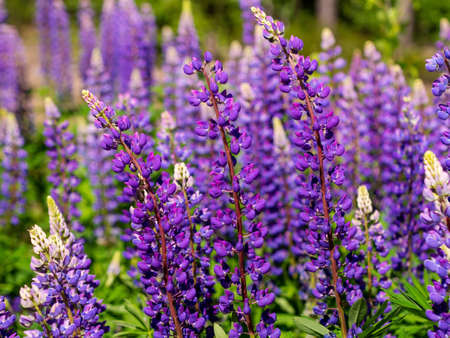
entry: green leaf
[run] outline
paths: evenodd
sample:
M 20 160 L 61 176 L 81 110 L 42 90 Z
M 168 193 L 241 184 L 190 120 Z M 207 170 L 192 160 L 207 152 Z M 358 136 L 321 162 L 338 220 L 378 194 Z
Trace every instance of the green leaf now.
M 296 316 L 295 318 L 294 316 L 294 322 L 297 328 L 302 332 L 318 337 L 322 337 L 330 332 L 329 331 L 329 330 L 315 320 L 312 319 L 304 316 L 299 316 L 301 317 Z
M 428 302 L 428 297 L 427 295 L 422 293 L 423 292 L 413 285 L 409 284 L 410 283 L 405 283 L 404 286 L 406 292 L 405 293 L 401 293 L 416 303 L 423 309 L 425 310 L 427 309 L 431 309 L 431 307 L 429 303 Z
M 286 327 L 289 328 L 294 328 L 294 318 L 295 316 L 289 314 L 281 313 L 279 314 L 277 314 L 277 325 L 281 325 Z
M 375 337 L 375 332 L 378 332 L 377 335 L 381 332 L 385 331 L 384 330 L 384 326 L 387 322 L 391 321 L 396 317 L 402 312 L 402 308 L 394 306 L 393 307 L 392 311 L 383 317 L 380 321 L 376 322 L 376 324 L 371 327 L 369 327 L 365 330 L 359 335 L 359 338 L 370 337 Z
M 275 303 L 285 312 L 289 314 L 294 314 L 295 312 L 295 310 L 293 306 L 289 303 L 287 299 L 279 297 L 281 298 L 275 298 Z
M 215 323 L 214 324 L 214 333 L 215 337 L 220 338 L 227 338 L 228 336 L 225 332 L 224 330 L 219 324 Z
M 380 315 L 383 314 L 388 305 L 388 302 L 383 302 L 385 303 L 382 303 L 374 315 L 369 318 L 365 323 L 362 328 L 363 330 L 369 327 L 374 322 L 375 322 Z
M 353 324 L 357 324 L 359 325 L 366 315 L 367 313 L 367 306 L 366 302 L 364 298 L 361 298 L 355 302 L 351 307 L 349 311 L 348 327 L 349 325 L 350 329 L 353 325 Z
M 147 330 L 146 328 L 141 326 L 138 324 L 132 323 L 127 321 L 119 320 L 113 320 L 112 322 L 114 325 L 126 328 L 129 328 L 137 330 L 138 329 L 143 330 L 145 333 Z
M 134 304 L 127 300 L 125 305 L 125 309 L 141 324 L 142 324 L 143 327 L 148 328 L 147 324 L 142 318 L 142 311 Z

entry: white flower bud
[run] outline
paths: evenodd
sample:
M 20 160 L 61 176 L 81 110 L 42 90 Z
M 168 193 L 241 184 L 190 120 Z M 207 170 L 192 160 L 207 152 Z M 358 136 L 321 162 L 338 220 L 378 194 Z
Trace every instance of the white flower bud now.
M 361 211 L 362 212 L 367 215 L 371 213 L 373 211 L 372 202 L 370 198 L 369 193 L 365 185 L 361 185 L 363 186 L 358 187 L 357 198 L 357 203 L 358 207 Z
M 187 167 L 184 162 L 180 162 L 175 164 L 174 173 L 174 178 L 178 187 L 185 189 L 193 186 L 194 180 L 193 182 L 193 178 L 190 174 Z
M 276 152 L 281 153 L 285 153 L 289 152 L 290 146 L 290 144 L 282 123 L 280 119 L 277 116 L 272 119 L 274 135 L 273 136 L 273 140 Z
M 37 254 L 43 253 L 44 252 L 48 250 L 49 243 L 47 237 L 45 233 L 38 225 L 35 225 L 29 230 L 31 242 L 33 246 L 33 251 Z
M 335 38 L 332 31 L 328 28 L 327 27 L 323 29 L 321 33 L 321 46 L 322 50 L 327 50 L 331 48 L 335 43 Z

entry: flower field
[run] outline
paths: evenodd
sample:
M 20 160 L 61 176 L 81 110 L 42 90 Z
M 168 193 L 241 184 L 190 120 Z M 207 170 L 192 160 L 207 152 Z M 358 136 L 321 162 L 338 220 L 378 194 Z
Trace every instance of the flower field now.
M 33 29 L 38 31 L 37 63 L 41 80 L 39 88 L 29 88 L 30 53 L 17 28 L 9 23 L 5 0 L 0 0 L 0 251 L 0 337 L 345 337 L 418 337 L 445 338 L 450 336 L 450 155 L 450 24 L 446 18 L 434 20 L 440 32 L 432 53 L 420 65 L 434 80 L 425 82 L 397 63 L 372 41 L 366 41 L 361 50 L 344 51 L 334 30 L 322 28 L 319 50 L 307 54 L 306 40 L 270 13 L 271 6 L 256 0 L 235 1 L 241 13 L 242 41 L 215 49 L 204 48 L 194 21 L 196 14 L 189 0 L 183 0 L 177 31 L 159 25 L 149 1 L 137 6 L 133 0 L 104 0 L 98 16 L 89 0 L 78 0 L 76 13 L 69 12 L 63 0 L 35 0 Z M 78 44 L 72 44 L 75 30 Z

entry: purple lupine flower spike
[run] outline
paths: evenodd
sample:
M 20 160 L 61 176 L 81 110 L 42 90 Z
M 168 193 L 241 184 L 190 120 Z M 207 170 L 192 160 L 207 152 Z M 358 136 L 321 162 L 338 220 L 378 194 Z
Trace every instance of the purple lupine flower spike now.
M 289 40 L 283 38 L 284 24 L 269 17 L 259 8 L 251 8 L 259 24 L 264 28 L 263 35 L 271 44 L 271 53 L 273 57 L 272 69 L 278 71 L 280 76 L 280 91 L 291 94 L 292 102 L 288 114 L 298 123 L 292 143 L 302 150 L 295 162 L 296 168 L 304 172 L 308 169 L 310 176 L 301 175 L 298 179 L 300 203 L 302 210 L 300 217 L 303 223 L 303 237 L 304 256 L 314 256 L 306 265 L 306 269 L 311 272 L 319 271 L 322 275 L 313 292 L 316 297 L 321 298 L 334 297 L 338 310 L 331 315 L 323 317 L 322 323 L 328 325 L 339 323 L 343 337 L 347 335 L 347 327 L 342 298 L 346 293 L 348 303 L 352 304 L 363 295 L 360 293 L 351 294 L 352 289 L 350 271 L 343 269 L 350 263 L 340 253 L 340 245 L 351 251 L 358 250 L 358 240 L 354 238 L 355 232 L 345 220 L 345 215 L 351 208 L 351 200 L 343 191 L 335 190 L 335 186 L 341 186 L 344 181 L 344 168 L 336 162 L 336 158 L 344 154 L 344 147 L 337 142 L 334 135 L 340 119 L 331 112 L 326 110 L 330 89 L 322 83 L 309 77 L 317 70 L 318 62 L 300 54 L 303 44 L 299 37 L 291 36 Z M 323 301 L 314 308 L 316 314 L 324 315 L 327 305 Z M 344 275 L 338 275 L 342 268 Z M 302 115 L 306 115 L 306 119 L 302 119 Z
M 146 89 L 146 95 L 147 109 L 151 99 L 151 93 L 150 89 L 153 83 L 154 69 L 156 61 L 157 51 L 156 52 L 157 38 L 157 29 L 153 12 L 151 5 L 148 3 L 144 3 L 141 8 L 142 26 L 139 47 L 139 55 L 138 68 L 140 69 L 144 88 Z
M 251 7 L 261 7 L 261 0 L 239 0 L 240 7 L 242 12 L 241 16 L 243 21 L 243 30 L 242 35 L 243 43 L 247 45 L 252 45 L 254 41 L 254 29 L 256 22 L 254 17 L 251 11 Z
M 17 317 L 6 309 L 6 299 L 4 296 L 0 296 L 0 336 L 6 338 L 14 338 L 19 337 L 11 328 L 11 327 L 14 323 L 16 318 Z
M 433 152 L 427 151 L 424 156 L 425 178 L 425 187 L 423 193 L 424 198 L 430 203 L 421 215 L 421 220 L 430 228 L 423 237 L 425 238 L 423 251 L 428 253 L 424 262 L 425 269 L 437 274 L 438 279 L 433 279 L 432 284 L 426 285 L 432 305 L 432 309 L 425 310 L 427 318 L 436 323 L 432 330 L 428 330 L 428 336 L 433 338 L 444 337 L 450 334 L 450 318 L 448 304 L 449 304 L 450 286 L 448 275 L 450 268 L 450 205 L 449 201 L 450 191 L 450 184 L 448 172 L 443 169 L 441 164 Z
M 441 25 L 441 34 L 442 42 L 441 40 L 438 45 L 439 51 L 430 58 L 426 60 L 425 68 L 430 72 L 436 72 L 441 73 L 440 75 L 433 83 L 431 91 L 434 97 L 435 108 L 435 112 L 438 118 L 442 121 L 443 131 L 440 137 L 440 140 L 446 151 L 447 156 L 444 162 L 444 166 L 450 172 L 450 155 L 448 151 L 450 148 L 450 130 L 449 126 L 450 108 L 450 37 L 448 33 L 448 22 Z
M 89 272 L 90 260 L 84 252 L 83 241 L 72 234 L 54 200 L 48 196 L 50 232 L 49 236 L 37 225 L 29 230 L 35 256 L 31 260 L 31 268 L 36 274 L 31 283 L 31 287 L 26 285 L 20 289 L 21 304 L 23 308 L 28 309 L 29 313 L 21 316 L 20 322 L 23 326 L 30 327 L 35 322 L 41 329 L 24 331 L 27 336 L 38 337 L 67 337 L 71 336 L 100 337 L 110 330 L 104 323 L 99 320 L 99 315 L 106 309 L 101 301 L 94 297 L 94 289 L 99 285 L 99 281 Z
M 193 91 L 189 101 L 193 106 L 198 106 L 202 103 L 213 107 L 214 117 L 206 121 L 198 121 L 195 131 L 198 136 L 214 140 L 220 137 L 221 149 L 219 155 L 215 160 L 210 176 L 209 195 L 216 199 L 226 194 L 234 209 L 225 208 L 219 209 L 211 220 L 214 229 L 218 230 L 234 232 L 235 241 L 229 241 L 224 238 L 217 239 L 214 244 L 218 263 L 214 269 L 217 279 L 226 290 L 224 295 L 220 297 L 218 309 L 223 313 L 233 313 L 237 315 L 238 320 L 228 334 L 234 337 L 240 336 L 244 326 L 251 336 L 258 334 L 264 336 L 280 337 L 280 330 L 273 327 L 277 316 L 264 308 L 274 302 L 275 294 L 261 285 L 263 277 L 270 269 L 270 263 L 256 254 L 256 249 L 262 247 L 267 228 L 257 221 L 257 215 L 264 209 L 264 200 L 258 195 L 245 187 L 252 185 L 259 172 L 253 163 L 245 163 L 239 172 L 236 166 L 236 158 L 241 151 L 251 148 L 252 136 L 242 127 L 236 124 L 241 108 L 239 102 L 235 101 L 232 94 L 219 88 L 228 81 L 228 74 L 224 71 L 220 61 L 214 61 L 211 52 L 205 52 L 203 60 L 193 57 L 192 62 L 184 65 L 183 70 L 188 76 L 197 73 L 204 75 L 205 84 Z M 260 320 L 255 328 L 252 318 L 252 305 L 255 303 L 264 310 Z M 238 258 L 238 267 L 231 269 L 228 263 L 231 258 Z M 237 295 L 229 289 L 233 284 L 239 290 Z M 251 277 L 250 285 L 247 285 L 247 274 Z M 235 299 L 239 296 L 241 305 L 237 305 Z
M 110 103 L 113 101 L 114 93 L 114 89 L 111 82 L 111 77 L 105 68 L 101 52 L 98 48 L 94 48 L 91 54 L 91 58 L 89 66 L 86 73 L 85 85 L 96 95 L 102 96 L 106 102 Z
M 197 258 L 190 250 L 191 229 L 189 217 L 190 212 L 177 191 L 177 186 L 166 172 L 162 172 L 156 183 L 151 180 L 151 174 L 160 170 L 162 162 L 161 157 L 147 150 L 149 138 L 137 131 L 132 134 L 132 124 L 126 115 L 117 116 L 114 110 L 100 101 L 88 91 L 84 90 L 82 94 L 96 120 L 95 125 L 104 132 L 101 147 L 106 150 L 114 150 L 113 171 L 117 173 L 117 179 L 125 184 L 123 194 L 131 203 L 129 214 L 133 232 L 132 239 L 139 257 L 138 268 L 141 275 L 140 282 L 148 298 L 144 313 L 152 318 L 151 325 L 155 331 L 155 335 L 166 336 L 173 334 L 180 338 L 186 336 L 198 336 L 205 328 L 207 322 L 213 320 L 215 314 L 210 308 L 211 289 L 215 282 L 207 274 L 209 264 L 208 259 L 198 275 L 193 274 L 193 263 Z M 206 229 L 194 235 L 195 244 L 208 241 L 213 231 Z
M 44 136 L 46 137 L 45 144 L 47 148 L 47 155 L 50 160 L 48 166 L 51 172 L 47 180 L 52 184 L 51 195 L 62 211 L 72 229 L 79 232 L 84 231 L 83 227 L 77 220 L 80 216 L 80 212 L 77 206 L 81 199 L 80 195 L 76 190 L 80 181 L 74 172 L 78 167 L 78 163 L 74 156 L 76 152 L 76 146 L 74 142 L 74 136 L 71 132 L 67 131 L 69 125 L 67 121 L 60 122 L 61 115 L 58 109 L 50 98 L 47 98 L 45 102 L 46 120 L 44 123 Z
M 26 200 L 24 195 L 27 187 L 27 165 L 26 161 L 27 153 L 23 148 L 24 142 L 15 118 L 13 114 L 4 112 L 0 110 L 0 120 L 4 128 L 0 148 L 0 152 L 2 160 L 2 172 L 0 178 L 0 225 L 17 225 L 19 222 L 19 216 L 24 213 Z
M 52 4 L 52 0 L 37 0 L 36 5 L 35 18 L 40 38 L 39 40 L 40 58 L 40 64 L 41 72 L 45 79 L 49 79 L 50 77 L 51 53 L 52 53 L 50 37 L 50 22 L 49 17 Z
M 59 96 L 67 96 L 71 94 L 72 82 L 71 46 L 70 29 L 70 24 L 63 0 L 52 0 L 50 6 L 48 15 L 49 35 L 47 36 L 41 36 L 41 39 L 50 39 L 50 60 L 49 73 L 51 82 L 55 87 Z
M 21 79 L 22 65 L 22 42 L 15 28 L 5 23 L 1 23 L 0 26 L 0 89 L 0 107 L 14 113 L 18 113 L 20 106 L 20 84 L 23 79 Z
M 177 49 L 179 54 L 183 59 L 186 57 L 200 57 L 200 51 L 198 37 L 196 29 L 195 29 L 190 0 L 183 0 L 182 7 L 182 12 L 180 18 L 178 27 L 177 44 Z
M 386 277 L 391 267 L 384 259 L 389 254 L 389 249 L 386 241 L 387 235 L 380 221 L 380 214 L 378 210 L 374 210 L 370 196 L 365 185 L 358 187 L 357 194 L 357 209 L 351 223 L 358 228 L 357 238 L 362 238 L 366 248 L 366 259 L 360 262 L 361 266 L 356 268 L 355 271 L 361 271 L 361 268 L 367 267 L 367 290 L 369 302 L 372 306 L 374 302 L 380 304 L 384 303 L 388 298 L 383 289 L 387 289 L 392 285 L 391 281 Z M 355 278 L 360 278 L 362 281 L 362 276 L 355 272 Z M 375 271 L 380 275 L 378 276 L 374 273 Z M 375 294 L 375 299 L 372 298 Z
M 83 81 L 86 81 L 87 76 L 87 72 L 89 68 L 91 62 L 91 58 L 92 52 L 96 45 L 96 31 L 93 19 L 94 13 L 92 9 L 90 0 L 81 0 L 79 4 L 78 13 L 79 35 L 79 39 L 81 47 L 81 52 L 80 59 L 79 68 L 81 75 Z
M 119 26 L 117 22 L 119 18 L 118 12 L 115 0 L 105 0 L 103 4 L 100 27 L 100 47 L 104 64 L 105 72 L 109 74 L 112 83 L 115 83 L 117 76 L 117 71 L 118 55 L 116 39 L 118 38 L 118 30 Z M 115 84 L 111 87 L 115 90 Z

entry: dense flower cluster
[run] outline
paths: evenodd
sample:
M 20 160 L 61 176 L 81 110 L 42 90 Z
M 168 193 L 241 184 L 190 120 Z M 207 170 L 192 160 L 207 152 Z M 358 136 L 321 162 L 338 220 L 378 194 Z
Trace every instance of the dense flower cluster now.
M 44 128 L 45 144 L 47 148 L 47 155 L 50 160 L 48 166 L 51 172 L 47 180 L 52 184 L 51 195 L 58 205 L 68 222 L 71 229 L 78 231 L 83 231 L 83 226 L 76 220 L 80 216 L 80 212 L 77 206 L 81 199 L 80 195 L 76 190 L 80 180 L 74 173 L 78 167 L 78 163 L 74 156 L 77 148 L 74 142 L 74 135 L 66 129 L 70 126 L 67 121 L 60 122 L 61 115 L 58 109 L 50 98 L 47 98 L 45 103 L 46 119 L 44 123 Z
M 36 3 L 36 20 L 40 36 L 40 52 L 41 70 L 43 74 L 55 87 L 59 95 L 66 95 L 70 94 L 72 85 L 71 56 L 71 52 L 69 19 L 63 0 L 38 0 Z
M 256 8 L 252 8 L 259 24 L 264 28 L 263 35 L 271 44 L 271 53 L 273 57 L 272 68 L 280 73 L 280 90 L 290 94 L 292 100 L 288 113 L 291 118 L 297 122 L 293 144 L 301 150 L 295 161 L 296 168 L 304 173 L 298 177 L 296 184 L 299 185 L 297 199 L 301 209 L 299 216 L 302 222 L 298 237 L 302 241 L 296 245 L 301 246 L 305 256 L 312 257 L 305 265 L 306 270 L 312 272 L 318 271 L 318 281 L 313 294 L 321 300 L 331 295 L 336 299 L 337 310 L 328 315 L 326 302 L 319 303 L 315 309 L 316 313 L 324 316 L 322 320 L 325 324 L 340 324 L 343 336 L 347 334 L 346 322 L 341 295 L 346 294 L 347 301 L 351 306 L 360 296 L 354 289 L 358 287 L 352 283 L 353 272 L 351 254 L 342 257 L 340 251 L 341 246 L 351 252 L 358 249 L 358 241 L 355 237 L 355 229 L 350 226 L 345 219 L 345 215 L 351 208 L 351 200 L 343 191 L 335 190 L 334 186 L 341 186 L 344 180 L 344 168 L 336 162 L 335 158 L 344 154 L 344 148 L 335 140 L 334 131 L 340 119 L 330 111 L 326 110 L 330 89 L 320 81 L 309 79 L 317 69 L 318 65 L 317 61 L 304 56 L 299 53 L 303 47 L 303 42 L 293 35 L 288 41 L 283 37 L 284 25 L 268 16 L 262 11 Z M 337 274 L 342 268 L 345 279 Z
M 206 139 L 215 140 L 219 138 L 223 148 L 217 155 L 211 172 L 208 193 L 212 198 L 220 198 L 224 193 L 228 193 L 228 201 L 233 205 L 233 209 L 225 207 L 217 211 L 211 219 L 213 230 L 232 233 L 231 241 L 224 236 L 215 240 L 216 259 L 218 263 L 214 268 L 217 279 L 226 290 L 219 300 L 219 310 L 223 313 L 235 313 L 239 321 L 234 323 L 228 335 L 239 338 L 245 328 L 251 336 L 257 332 L 260 336 L 280 336 L 280 330 L 273 327 L 277 316 L 266 309 L 262 314 L 260 322 L 256 326 L 256 331 L 252 319 L 252 304 L 255 303 L 263 309 L 274 301 L 275 295 L 268 289 L 263 288 L 263 277 L 270 269 L 270 263 L 255 252 L 263 245 L 267 227 L 258 222 L 257 215 L 263 210 L 265 202 L 259 195 L 248 188 L 260 173 L 253 163 L 244 163 L 241 170 L 237 170 L 237 157 L 241 151 L 249 149 L 252 143 L 252 138 L 244 128 L 237 125 L 241 105 L 225 90 L 220 90 L 220 86 L 227 83 L 228 76 L 219 60 L 213 61 L 212 54 L 206 51 L 202 60 L 194 57 L 190 63 L 184 65 L 183 70 L 188 76 L 195 72 L 203 75 L 206 83 L 198 90 L 193 90 L 189 99 L 190 105 L 197 106 L 203 103 L 213 108 L 215 116 L 206 121 L 197 121 L 196 134 Z M 230 289 L 233 285 L 237 287 L 237 295 L 241 297 L 241 305 L 236 305 L 236 295 Z M 234 270 L 230 265 L 230 259 L 237 256 L 239 264 Z M 251 284 L 247 286 L 247 274 L 251 279 Z
M 429 225 L 430 229 L 425 235 L 424 248 L 429 254 L 424 263 L 426 269 L 438 275 L 438 280 L 433 279 L 431 285 L 426 285 L 432 305 L 432 309 L 426 311 L 427 317 L 437 324 L 433 330 L 428 332 L 428 337 L 433 338 L 444 337 L 450 333 L 450 321 L 449 302 L 450 280 L 448 273 L 450 266 L 450 205 L 449 201 L 450 191 L 450 184 L 448 172 L 444 171 L 439 161 L 431 151 L 427 151 L 424 156 L 425 176 L 425 187 L 423 191 L 423 196 L 428 202 L 432 203 L 421 215 L 422 221 Z
M 174 332 L 178 337 L 196 335 L 204 329 L 207 321 L 213 319 L 211 304 L 209 299 L 214 281 L 208 276 L 209 262 L 207 256 L 197 258 L 193 248 L 194 244 L 201 246 L 203 240 L 208 242 L 213 230 L 203 226 L 197 233 L 193 227 L 190 208 L 198 203 L 199 195 L 190 191 L 192 181 L 185 167 L 178 168 L 175 174 L 176 185 L 167 173 L 163 172 L 157 182 L 153 182 L 150 175 L 161 168 L 161 157 L 151 152 L 147 154 L 142 150 L 146 147 L 147 137 L 137 132 L 131 135 L 126 132 L 131 129 L 131 123 L 127 116 L 117 116 L 112 108 L 105 105 L 89 92 L 84 90 L 83 97 L 88 104 L 95 119 L 95 125 L 105 131 L 100 143 L 103 149 L 116 151 L 113 162 L 113 169 L 117 174 L 118 179 L 126 185 L 122 193 L 135 201 L 130 209 L 130 217 L 133 234 L 132 240 L 137 249 L 140 260 L 138 265 L 141 275 L 140 282 L 149 298 L 144 312 L 152 318 L 151 323 L 156 336 L 167 336 Z M 177 184 L 182 192 L 181 197 L 177 192 Z M 199 258 L 200 267 L 195 269 Z
M 1 174 L 0 179 L 0 225 L 17 225 L 19 222 L 19 216 L 24 213 L 26 200 L 24 194 L 27 188 L 27 164 L 26 162 L 27 152 L 23 149 L 24 141 L 21 135 L 14 115 L 0 110 L 0 120 L 2 131 L 2 136 L 0 142 Z
M 11 327 L 14 323 L 16 318 L 16 316 L 7 310 L 6 307 L 5 297 L 4 296 L 0 296 L 0 335 L 5 338 L 15 338 L 19 336 L 11 329 Z
M 90 260 L 84 252 L 83 241 L 74 237 L 66 223 L 63 216 L 52 198 L 48 197 L 50 232 L 50 237 L 36 224 L 29 232 L 35 255 L 31 260 L 31 268 L 36 274 L 30 286 L 26 285 L 20 289 L 21 304 L 23 308 L 28 309 L 30 313 L 20 316 L 20 323 L 26 327 L 30 327 L 35 322 L 41 328 L 25 331 L 27 337 L 67 337 L 71 336 L 100 337 L 108 331 L 108 327 L 99 320 L 99 316 L 105 309 L 104 305 L 94 297 L 93 291 L 99 284 L 94 275 L 89 273 Z
M 448 150 L 450 146 L 450 131 L 448 124 L 450 113 L 450 38 L 444 35 L 443 40 L 440 45 L 440 50 L 430 58 L 426 60 L 426 71 L 442 73 L 433 83 L 431 92 L 435 97 L 435 105 L 436 103 L 435 111 L 439 119 L 443 120 L 444 130 L 440 138 L 443 145 L 447 147 L 447 156 L 444 162 L 445 167 L 450 171 L 450 155 L 448 154 Z

